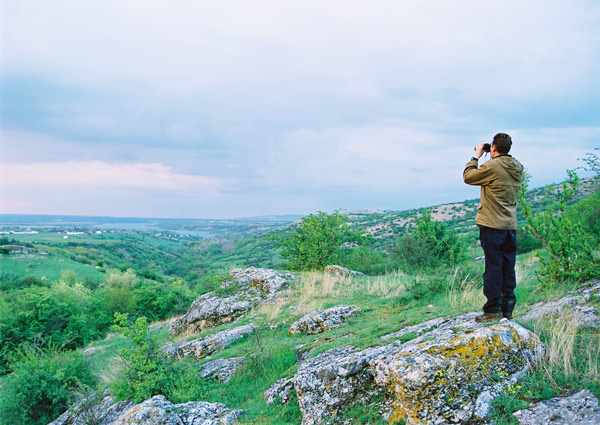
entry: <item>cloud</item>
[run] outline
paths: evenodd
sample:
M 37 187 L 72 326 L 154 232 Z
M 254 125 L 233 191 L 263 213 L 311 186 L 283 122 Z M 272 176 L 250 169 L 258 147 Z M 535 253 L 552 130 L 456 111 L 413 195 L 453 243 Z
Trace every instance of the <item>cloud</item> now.
M 110 163 L 99 161 L 66 161 L 62 162 L 17 163 L 5 164 L 2 168 L 2 176 L 3 184 L 7 187 L 49 186 L 56 190 L 72 187 L 80 187 L 84 186 L 95 187 L 132 188 L 197 192 L 216 193 L 226 185 L 225 179 L 196 175 L 190 175 L 175 173 L 172 168 L 159 163 Z

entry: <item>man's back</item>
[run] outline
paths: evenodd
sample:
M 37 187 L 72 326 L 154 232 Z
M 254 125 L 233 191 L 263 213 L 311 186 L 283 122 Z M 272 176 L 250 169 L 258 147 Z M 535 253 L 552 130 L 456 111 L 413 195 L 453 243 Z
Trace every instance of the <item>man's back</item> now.
M 477 161 L 470 161 L 465 168 L 463 176 L 466 184 L 481 186 L 481 204 L 476 219 L 476 224 L 497 229 L 516 229 L 517 194 L 521 184 L 523 169 L 522 164 L 510 155 L 500 155 L 485 163 L 477 169 Z

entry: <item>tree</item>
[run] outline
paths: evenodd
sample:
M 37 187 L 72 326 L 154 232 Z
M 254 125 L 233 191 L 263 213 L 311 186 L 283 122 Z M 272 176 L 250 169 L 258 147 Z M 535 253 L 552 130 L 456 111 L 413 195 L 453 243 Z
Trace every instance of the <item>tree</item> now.
M 346 224 L 347 218 L 336 211 L 330 215 L 320 210 L 316 215 L 312 214 L 302 218 L 300 225 L 291 235 L 282 241 L 282 256 L 288 260 L 288 268 L 295 270 L 311 270 L 322 269 L 332 261 L 335 252 L 345 240 L 356 235 L 347 229 Z

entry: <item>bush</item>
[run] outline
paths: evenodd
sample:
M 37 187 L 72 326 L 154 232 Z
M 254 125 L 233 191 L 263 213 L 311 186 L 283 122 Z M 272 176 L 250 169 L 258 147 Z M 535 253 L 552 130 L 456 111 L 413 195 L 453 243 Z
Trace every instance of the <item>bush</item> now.
M 568 178 L 563 183 L 561 193 L 557 203 L 552 202 L 552 197 L 547 193 L 548 202 L 544 211 L 535 215 L 533 214 L 531 204 L 526 200 L 525 196 L 528 186 L 529 176 L 525 174 L 518 199 L 527 221 L 528 229 L 535 238 L 540 241 L 544 249 L 540 255 L 541 266 L 538 272 L 538 278 L 543 286 L 548 287 L 555 283 L 562 284 L 569 282 L 584 282 L 600 273 L 600 259 L 595 255 L 596 243 L 595 238 L 587 232 L 583 226 L 577 221 L 572 220 L 566 212 L 566 203 L 576 192 L 579 180 L 578 174 L 571 170 L 567 170 Z
M 357 239 L 357 235 L 346 228 L 347 218 L 336 211 L 332 215 L 320 211 L 315 215 L 311 214 L 302 218 L 300 226 L 288 237 L 282 241 L 282 256 L 288 260 L 287 266 L 293 270 L 321 270 L 327 265 L 331 263 L 335 252 L 346 240 Z
M 446 224 L 432 219 L 430 210 L 425 210 L 420 217 L 417 218 L 413 232 L 402 237 L 399 242 L 397 253 L 400 261 L 407 269 L 412 270 L 416 268 L 434 268 L 442 266 L 452 266 L 462 261 L 466 258 L 466 245 L 462 239 L 458 236 L 454 230 L 448 228 Z
M 53 346 L 48 349 L 30 348 L 20 352 L 10 366 L 13 373 L 6 377 L 0 395 L 0 420 L 2 424 L 44 425 L 50 422 L 67 409 L 69 403 L 73 401 L 75 391 L 81 388 L 89 387 L 95 385 L 95 380 L 88 367 L 86 360 L 81 354 L 71 351 L 60 351 Z
M 159 347 L 156 339 L 150 334 L 148 323 L 145 317 L 141 317 L 131 324 L 127 314 L 115 313 L 115 323 L 112 328 L 114 332 L 121 333 L 126 337 L 132 339 L 133 347 L 120 349 L 119 354 L 123 360 L 125 367 L 121 375 L 114 384 L 115 395 L 120 399 L 131 399 L 137 403 L 156 395 L 163 393 L 163 389 L 168 388 L 169 368 L 169 362 L 163 350 Z

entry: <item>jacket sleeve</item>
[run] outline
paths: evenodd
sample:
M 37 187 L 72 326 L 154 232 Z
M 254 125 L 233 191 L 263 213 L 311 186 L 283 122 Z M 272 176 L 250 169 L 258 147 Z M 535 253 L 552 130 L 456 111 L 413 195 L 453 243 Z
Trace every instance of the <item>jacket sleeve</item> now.
M 489 163 L 485 163 L 480 167 L 478 168 L 478 160 L 472 160 L 467 163 L 463 172 L 463 178 L 465 183 L 472 185 L 484 186 L 490 183 L 493 172 L 492 168 Z

